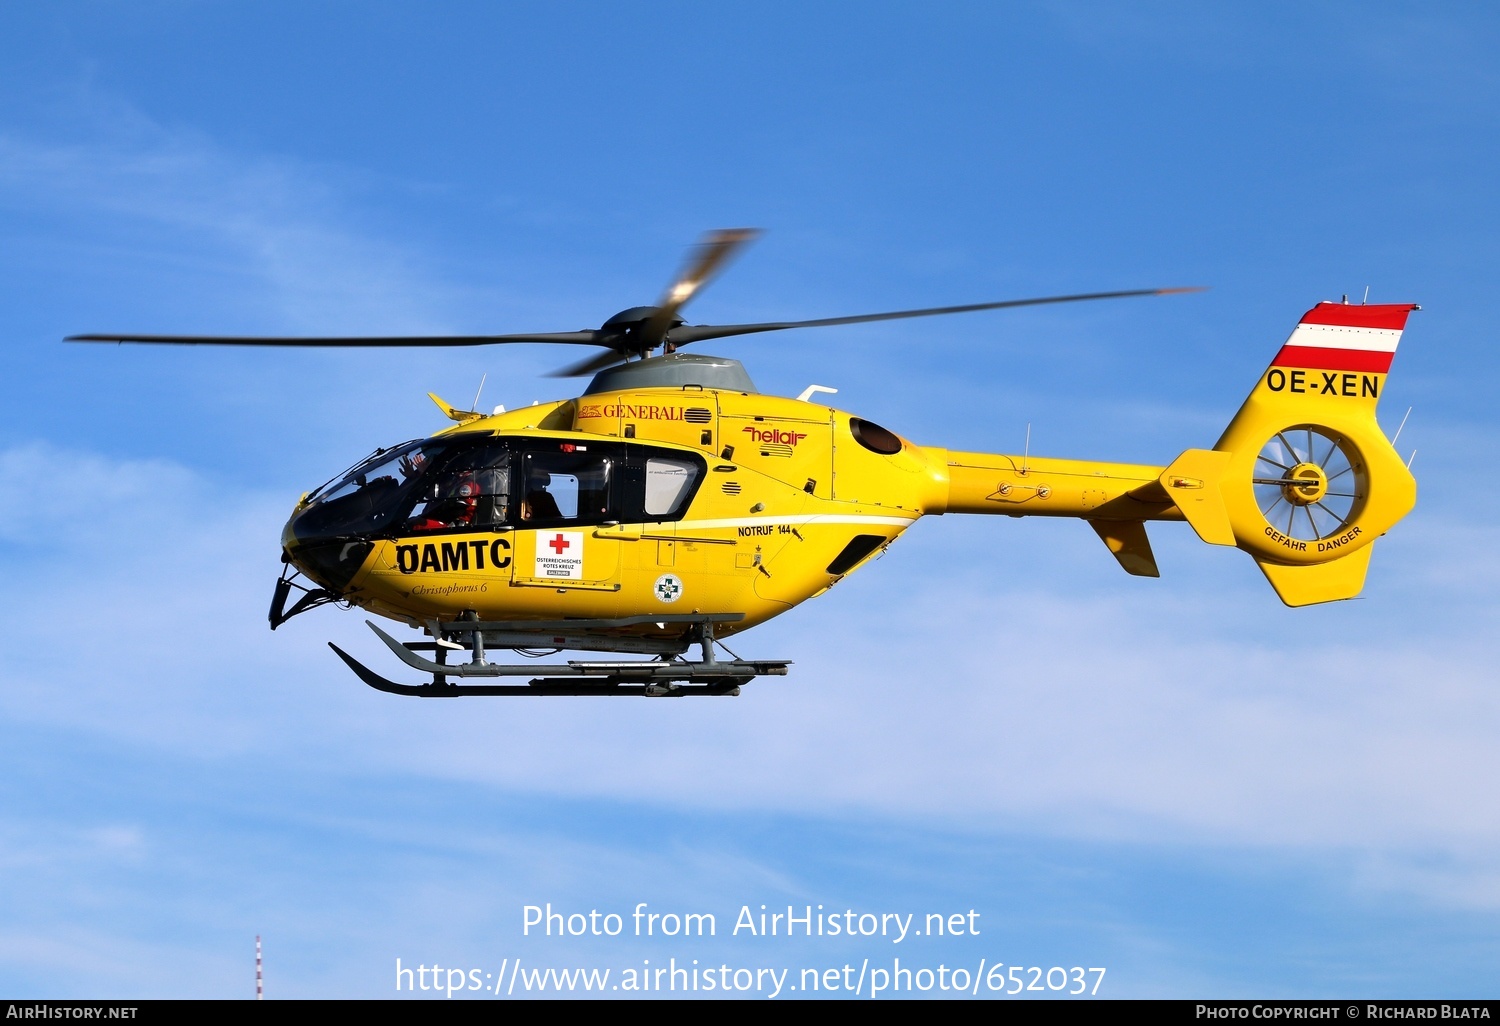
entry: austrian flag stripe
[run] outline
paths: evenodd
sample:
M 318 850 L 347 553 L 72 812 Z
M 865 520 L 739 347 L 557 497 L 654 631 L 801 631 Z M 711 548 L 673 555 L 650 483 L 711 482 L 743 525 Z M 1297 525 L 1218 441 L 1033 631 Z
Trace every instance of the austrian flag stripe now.
M 1360 306 L 1338 303 L 1320 303 L 1305 315 L 1273 361 L 1272 367 L 1293 367 L 1333 371 L 1387 373 L 1410 312 L 1418 307 L 1412 304 L 1366 305 Z

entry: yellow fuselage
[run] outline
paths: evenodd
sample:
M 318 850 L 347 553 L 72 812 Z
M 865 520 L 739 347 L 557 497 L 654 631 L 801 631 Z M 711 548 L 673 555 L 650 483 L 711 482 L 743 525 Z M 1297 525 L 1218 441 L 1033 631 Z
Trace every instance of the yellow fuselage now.
M 530 527 L 520 520 L 486 530 L 401 533 L 377 541 L 342 593 L 361 608 L 416 625 L 473 615 L 484 621 L 603 619 L 649 613 L 742 613 L 744 618 L 720 633 L 750 628 L 822 592 L 879 552 L 923 515 L 953 513 L 1072 516 L 1103 522 L 1182 518 L 1157 482 L 1161 467 L 956 452 L 894 440 L 871 448 L 851 429 L 852 416 L 818 404 L 779 397 L 686 386 L 600 394 L 467 420 L 439 437 L 497 436 L 535 447 L 586 446 L 604 439 L 693 454 L 707 465 L 689 505 L 673 520 Z M 581 543 L 581 569 L 566 579 L 553 575 L 549 554 Z

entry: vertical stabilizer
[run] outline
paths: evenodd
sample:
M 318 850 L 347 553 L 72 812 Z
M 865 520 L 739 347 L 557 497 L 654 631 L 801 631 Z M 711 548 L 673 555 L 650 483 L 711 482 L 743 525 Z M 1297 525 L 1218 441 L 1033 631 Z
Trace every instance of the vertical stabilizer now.
M 1396 351 L 1414 304 L 1356 305 L 1323 302 L 1304 314 L 1214 448 L 1225 455 L 1220 489 L 1236 545 L 1253 556 L 1287 605 L 1300 605 L 1353 597 L 1362 588 L 1371 543 L 1413 509 L 1417 492 L 1414 479 L 1377 423 L 1376 411 Z

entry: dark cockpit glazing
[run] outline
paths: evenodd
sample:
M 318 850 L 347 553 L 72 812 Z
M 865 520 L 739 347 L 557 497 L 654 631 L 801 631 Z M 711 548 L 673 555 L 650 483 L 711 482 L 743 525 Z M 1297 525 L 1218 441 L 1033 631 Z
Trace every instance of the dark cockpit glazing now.
M 389 449 L 379 450 L 340 477 L 316 490 L 287 525 L 283 538 L 287 554 L 306 574 L 329 588 L 340 590 L 347 585 L 371 550 L 371 538 L 392 532 L 412 504 L 423 478 L 448 446 L 442 441 L 416 440 Z
M 676 520 L 683 515 L 707 468 L 702 456 L 635 444 L 509 438 L 486 434 L 471 434 L 412 441 L 372 454 L 349 471 L 313 492 L 288 524 L 283 538 L 288 558 L 325 587 L 341 592 L 352 580 L 378 539 L 428 534 L 594 525 L 625 521 Z
M 356 535 L 364 536 L 390 526 L 412 497 L 417 482 L 446 446 L 441 442 L 417 440 L 377 452 L 341 477 L 312 493 L 302 511 L 293 521 L 294 533 L 299 540 Z

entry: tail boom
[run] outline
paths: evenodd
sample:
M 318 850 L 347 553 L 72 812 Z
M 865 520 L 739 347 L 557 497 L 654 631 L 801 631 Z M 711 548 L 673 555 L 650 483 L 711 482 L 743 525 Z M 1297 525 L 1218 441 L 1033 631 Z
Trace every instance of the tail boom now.
M 1068 517 L 1117 520 L 1183 519 L 1166 495 L 1151 489 L 1164 470 L 1155 466 L 997 454 L 949 451 L 944 454 L 949 483 L 946 512 L 996 515 Z

